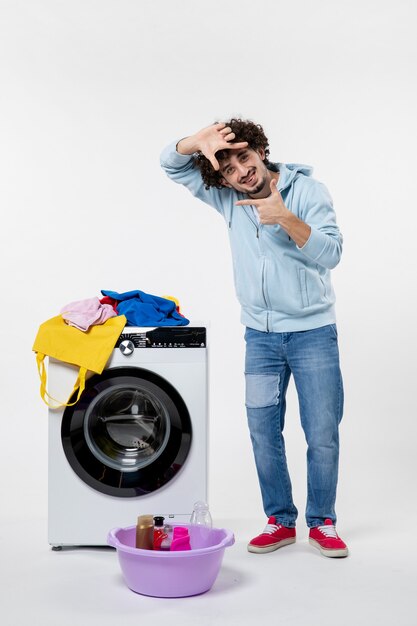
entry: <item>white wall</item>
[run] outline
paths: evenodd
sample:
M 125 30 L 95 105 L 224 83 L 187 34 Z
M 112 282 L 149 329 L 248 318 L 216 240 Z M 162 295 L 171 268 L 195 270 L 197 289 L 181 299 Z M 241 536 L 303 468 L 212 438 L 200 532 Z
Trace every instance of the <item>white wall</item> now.
M 46 512 L 46 408 L 40 400 L 32 344 L 38 326 L 69 301 L 99 295 L 100 289 L 135 290 L 178 296 L 186 316 L 211 323 L 210 504 L 215 517 L 263 517 L 243 405 L 243 331 L 234 294 L 226 229 L 220 217 L 167 179 L 158 166 L 161 147 L 216 120 L 238 114 L 262 123 L 270 140 L 272 160 L 314 164 L 316 177 L 326 183 L 332 194 L 345 241 L 344 259 L 333 275 L 338 298 L 339 332 L 346 391 L 346 412 L 341 431 L 342 447 L 338 511 L 340 520 L 360 523 L 363 518 L 403 519 L 415 513 L 415 389 L 416 319 L 415 236 L 416 40 L 415 35 L 416 5 L 413 0 L 286 2 L 279 0 L 144 1 L 122 0 L 1 0 L 0 42 L 1 74 L 1 205 L 2 327 L 1 496 L 3 516 Z M 296 395 L 290 388 L 287 424 L 287 447 L 296 503 L 303 517 L 305 493 L 305 447 L 298 418 Z

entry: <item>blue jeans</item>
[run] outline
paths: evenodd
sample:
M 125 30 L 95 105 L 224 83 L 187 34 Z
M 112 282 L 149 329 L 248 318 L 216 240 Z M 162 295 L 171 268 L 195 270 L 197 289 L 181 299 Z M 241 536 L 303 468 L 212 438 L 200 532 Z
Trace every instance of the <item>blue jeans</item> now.
M 246 379 L 246 403 L 248 422 L 265 512 L 267 516 L 275 516 L 278 523 L 294 528 L 298 512 L 293 502 L 291 482 L 287 466 L 283 433 L 286 407 L 286 392 L 290 376 L 293 375 L 298 396 L 300 416 L 307 443 L 307 495 L 306 520 L 309 527 L 321 525 L 327 517 L 336 523 L 335 504 L 338 475 L 339 441 L 338 427 L 343 415 L 343 384 L 340 370 L 336 326 L 332 324 L 308 331 L 282 333 L 262 332 L 247 327 L 245 335 L 246 345 L 245 375 Z

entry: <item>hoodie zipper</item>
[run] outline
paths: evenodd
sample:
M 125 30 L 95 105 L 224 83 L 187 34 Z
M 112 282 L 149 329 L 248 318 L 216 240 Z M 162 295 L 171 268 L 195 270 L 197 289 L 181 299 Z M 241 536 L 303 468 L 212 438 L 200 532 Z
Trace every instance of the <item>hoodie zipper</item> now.
M 256 230 L 256 236 L 258 240 L 259 238 L 259 223 L 253 219 L 251 215 L 246 208 L 246 206 L 244 206 L 244 211 L 248 218 L 255 228 Z M 252 205 L 248 205 L 251 207 L 252 207 Z
M 261 284 L 261 289 L 267 316 L 266 330 L 269 332 L 269 310 L 270 308 L 268 304 L 265 292 L 265 260 L 266 262 L 265 256 L 262 255 L 262 261 Z M 259 242 L 259 237 L 260 227 L 259 223 L 255 221 L 244 206 L 245 213 L 250 221 L 253 225 L 256 230 L 256 237 Z
M 269 312 L 270 308 L 268 305 L 265 290 L 265 261 L 266 261 L 265 257 L 262 257 L 262 275 L 261 286 L 263 298 L 265 303 L 266 313 L 267 314 L 266 327 L 267 332 L 269 332 Z

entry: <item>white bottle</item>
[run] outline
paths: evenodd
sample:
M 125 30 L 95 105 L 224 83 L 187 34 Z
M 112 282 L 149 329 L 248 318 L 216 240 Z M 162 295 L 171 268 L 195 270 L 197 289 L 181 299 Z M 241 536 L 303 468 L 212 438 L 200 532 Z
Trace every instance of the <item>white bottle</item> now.
M 189 522 L 193 525 L 198 525 L 203 526 L 208 528 L 212 528 L 212 518 L 210 513 L 209 508 L 207 503 L 202 501 L 198 501 L 194 504 L 194 508 Z

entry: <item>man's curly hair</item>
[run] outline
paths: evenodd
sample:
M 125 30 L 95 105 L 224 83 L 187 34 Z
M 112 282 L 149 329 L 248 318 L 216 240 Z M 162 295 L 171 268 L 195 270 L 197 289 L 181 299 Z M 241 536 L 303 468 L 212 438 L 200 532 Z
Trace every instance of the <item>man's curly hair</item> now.
M 267 167 L 269 163 L 268 157 L 269 155 L 269 143 L 267 138 L 264 133 L 262 126 L 249 120 L 245 120 L 233 118 L 224 124 L 230 127 L 235 136 L 234 142 L 248 142 L 248 146 L 255 150 L 262 148 L 265 152 L 265 157 L 264 162 Z M 220 172 L 215 170 L 210 161 L 201 153 L 195 157 L 195 165 L 199 168 L 204 183 L 207 190 L 211 187 L 222 188 L 221 180 L 222 176 Z M 216 157 L 219 161 L 226 158 L 228 150 L 221 150 L 216 153 Z

